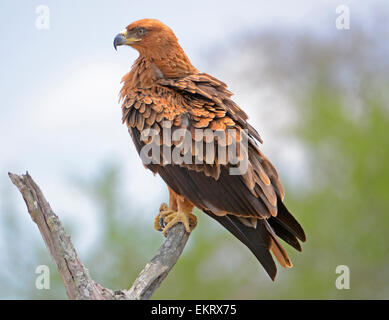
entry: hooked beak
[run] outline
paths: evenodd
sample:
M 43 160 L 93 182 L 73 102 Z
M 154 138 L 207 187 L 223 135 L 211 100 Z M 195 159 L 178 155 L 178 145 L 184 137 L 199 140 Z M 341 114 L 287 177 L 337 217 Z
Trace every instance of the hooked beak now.
M 136 42 L 137 42 L 142 40 L 134 37 L 127 37 L 127 31 L 125 28 L 124 30 L 115 36 L 113 43 L 115 50 L 117 50 L 117 47 L 123 45 L 130 45 Z
M 126 38 L 124 34 L 122 33 L 120 33 L 116 35 L 113 42 L 113 47 L 114 45 L 115 50 L 117 50 L 117 46 L 120 46 L 126 44 Z

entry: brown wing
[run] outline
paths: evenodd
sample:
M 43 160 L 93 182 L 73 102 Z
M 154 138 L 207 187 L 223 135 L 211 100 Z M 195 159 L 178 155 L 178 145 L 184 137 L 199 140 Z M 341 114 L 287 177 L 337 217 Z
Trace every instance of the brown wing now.
M 123 106 L 123 120 L 128 125 L 130 133 L 146 167 L 159 174 L 166 183 L 177 193 L 184 196 L 196 206 L 218 221 L 244 243 L 255 255 L 274 280 L 276 268 L 269 252 L 270 249 L 282 266 L 291 266 L 289 258 L 277 239 L 277 235 L 297 249 L 301 249 L 297 239 L 305 240 L 304 231 L 282 203 L 284 192 L 275 169 L 258 148 L 254 139 L 261 140 L 257 132 L 247 122 L 247 116 L 230 98 L 231 94 L 226 88 L 225 84 L 206 74 L 198 74 L 177 80 L 158 80 L 158 85 L 148 89 L 137 89 L 127 94 Z M 228 157 L 221 159 L 217 150 L 221 143 L 226 149 L 233 144 L 240 146 L 237 153 L 239 159 L 248 159 L 247 171 L 240 175 L 231 175 L 229 169 L 240 166 Z M 181 129 L 191 132 L 189 140 L 182 137 L 176 141 L 165 141 L 162 133 L 168 131 L 173 135 Z M 179 164 L 169 162 L 168 155 L 175 149 L 179 148 L 183 159 L 188 156 L 192 159 L 192 163 L 185 161 Z M 158 157 L 149 156 L 154 162 L 148 163 L 145 159 L 145 145 L 159 147 Z M 196 129 L 208 129 L 212 133 L 222 134 L 223 138 L 214 138 L 214 135 L 196 135 Z M 199 156 L 208 146 L 215 151 L 211 162 L 208 158 Z M 247 139 L 247 144 L 243 147 L 238 143 L 243 139 Z M 233 129 L 236 135 L 231 135 L 229 129 Z M 167 154 L 162 151 L 164 147 L 168 150 Z

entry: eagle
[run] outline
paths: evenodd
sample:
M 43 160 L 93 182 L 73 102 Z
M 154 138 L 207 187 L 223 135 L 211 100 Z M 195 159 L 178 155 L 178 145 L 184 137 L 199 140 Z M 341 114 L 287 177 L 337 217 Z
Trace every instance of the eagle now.
M 225 83 L 206 73 L 201 72 L 194 67 L 180 45 L 173 31 L 160 21 L 153 19 L 142 19 L 130 24 L 114 38 L 114 47 L 125 45 L 135 49 L 140 53 L 131 69 L 122 79 L 123 85 L 119 94 L 122 105 L 122 121 L 126 126 L 145 167 L 161 177 L 168 186 L 169 194 L 168 205 L 162 204 L 154 222 L 154 228 L 165 235 L 176 223 L 182 223 L 189 234 L 196 226 L 198 218 L 191 212 L 196 207 L 218 222 L 251 250 L 274 282 L 277 270 L 273 255 L 282 267 L 292 267 L 291 260 L 280 242 L 279 238 L 301 252 L 300 241 L 304 242 L 306 237 L 303 229 L 284 204 L 284 190 L 275 168 L 261 151 L 258 145 L 263 142 L 257 131 L 247 122 L 248 116 L 231 98 L 232 94 Z

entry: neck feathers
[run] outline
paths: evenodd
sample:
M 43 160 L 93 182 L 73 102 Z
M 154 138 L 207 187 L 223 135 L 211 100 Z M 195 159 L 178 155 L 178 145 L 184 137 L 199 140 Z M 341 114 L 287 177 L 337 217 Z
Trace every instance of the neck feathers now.
M 196 68 L 192 65 L 189 59 L 183 50 L 177 42 L 171 42 L 166 45 L 161 47 L 160 50 L 150 50 L 144 53 L 144 57 L 153 61 L 156 66 L 161 72 L 165 78 L 179 78 L 187 76 L 198 72 Z
M 132 67 L 131 71 L 122 78 L 123 86 L 121 92 L 121 96 L 124 97 L 129 90 L 137 88 L 150 88 L 159 79 L 164 79 L 181 78 L 193 74 L 198 73 L 198 70 L 193 66 L 183 50 L 177 42 L 160 47 L 157 51 L 150 48 L 143 49 L 137 48 L 140 54 Z

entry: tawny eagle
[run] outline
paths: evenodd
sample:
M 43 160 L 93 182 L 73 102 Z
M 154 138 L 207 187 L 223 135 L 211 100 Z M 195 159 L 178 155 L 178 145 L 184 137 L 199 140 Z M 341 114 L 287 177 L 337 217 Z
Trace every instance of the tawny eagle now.
M 197 223 L 197 218 L 191 213 L 194 207 L 200 209 L 227 229 L 250 249 L 274 281 L 277 270 L 271 252 L 283 267 L 291 267 L 292 263 L 277 237 L 282 239 L 297 250 L 302 251 L 299 241 L 305 241 L 305 232 L 283 203 L 284 191 L 275 168 L 259 149 L 258 143 L 263 143 L 258 133 L 247 121 L 248 117 L 231 98 L 232 94 L 227 88 L 226 84 L 208 74 L 201 72 L 194 67 L 181 47 L 173 31 L 158 20 L 144 18 L 129 25 L 114 38 L 114 46 L 127 45 L 137 50 L 139 55 L 132 68 L 122 79 L 123 85 L 120 94 L 122 101 L 123 121 L 126 125 L 145 166 L 164 180 L 169 188 L 169 205 L 162 205 L 153 226 L 165 234 L 171 227 L 180 222 L 184 224 L 187 232 L 191 232 Z M 238 162 L 233 162 L 233 156 L 221 156 L 216 152 L 221 145 L 225 148 L 235 145 Z M 180 148 L 179 156 L 191 155 L 188 159 L 194 161 L 174 161 L 169 153 L 174 153 L 173 149 L 183 145 L 188 148 Z M 189 145 L 187 137 L 174 140 L 163 136 L 164 131 L 173 135 L 181 129 L 189 133 Z M 231 168 L 238 168 L 245 158 L 247 162 L 246 168 L 241 174 L 231 174 Z M 150 148 L 143 152 L 149 144 L 157 145 L 160 154 L 150 156 Z M 210 155 L 204 155 L 205 150 L 215 150 Z M 196 135 L 198 130 L 203 130 L 203 134 Z M 220 133 L 225 134 L 220 139 Z

